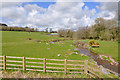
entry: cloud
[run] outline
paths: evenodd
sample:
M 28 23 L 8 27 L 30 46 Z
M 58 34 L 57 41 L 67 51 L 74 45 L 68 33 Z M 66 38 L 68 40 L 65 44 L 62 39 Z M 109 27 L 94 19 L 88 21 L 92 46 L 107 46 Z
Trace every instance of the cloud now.
M 33 4 L 28 4 L 24 6 L 24 9 L 27 11 L 36 10 L 41 12 L 45 12 L 46 10 L 47 9 L 37 6 L 39 5 Z
M 0 8 L 7 8 L 12 7 L 19 6 L 23 3 L 19 2 L 0 2 L 0 4 L 2 7 Z
M 120 0 L 1 0 L 1 2 L 84 2 L 82 1 L 87 2 L 119 2 Z
M 2 9 L 0 11 L 1 13 L 0 17 L 3 17 L 4 19 L 9 20 L 9 19 L 18 19 L 19 17 L 22 17 L 23 18 L 24 16 L 22 14 L 25 14 L 25 11 L 23 7 L 17 7 L 17 8 L 16 7 L 6 8 L 5 9 Z M 21 14 L 21 13 L 23 13 Z
M 100 6 L 97 6 L 97 8 L 103 11 L 105 10 L 110 11 L 117 11 L 118 9 L 118 2 L 103 2 L 103 4 L 102 2 Z
M 84 0 L 84 2 L 119 2 L 120 0 Z
M 3 2 L 1 3 L 6 2 L 33 2 L 38 0 L 1 0 L 0 2 Z
M 97 7 L 100 11 L 97 16 L 99 17 L 103 17 L 105 19 L 113 19 L 117 20 L 117 18 L 118 14 L 117 16 L 118 10 L 118 3 L 116 2 L 103 2 L 103 4 L 102 2 L 100 6 L 97 6 Z
M 114 12 L 105 11 L 103 11 L 99 13 L 98 16 L 103 18 L 106 19 L 114 19 L 116 15 L 114 14 L 117 14 L 113 11 Z
M 65 2 L 59 2 L 59 1 L 54 4 L 51 4 L 48 8 L 44 8 L 39 6 L 36 4 L 29 4 L 29 3 L 23 6 L 22 7 L 22 3 L 12 3 L 8 5 L 7 4 L 3 4 L 4 7 L 1 9 L 0 10 L 0 14 L 1 14 L 0 18 L 2 18 L 8 25 L 15 26 L 26 26 L 35 28 L 39 28 L 39 29 L 43 30 L 47 27 L 49 28 L 53 28 L 53 30 L 57 30 L 61 28 L 72 29 L 74 30 L 78 28 L 78 27 L 91 26 L 93 24 L 96 17 L 102 17 L 106 19 L 111 19 L 115 17 L 115 10 L 116 8 L 111 7 L 113 6 L 106 6 L 109 5 L 105 3 L 101 3 L 101 5 L 97 7 L 100 12 L 98 14 L 95 9 L 90 10 L 87 6 L 86 7 L 84 2 Z M 83 10 L 83 6 L 85 6 L 85 8 Z M 113 5 L 116 6 L 116 4 Z

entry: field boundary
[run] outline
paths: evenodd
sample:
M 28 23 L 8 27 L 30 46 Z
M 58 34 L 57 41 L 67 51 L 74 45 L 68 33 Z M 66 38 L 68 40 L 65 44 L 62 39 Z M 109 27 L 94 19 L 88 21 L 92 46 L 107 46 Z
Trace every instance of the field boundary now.
M 6 70 L 8 69 L 13 70 L 32 71 L 50 72 L 55 72 L 67 74 L 68 73 L 75 73 L 84 74 L 88 75 L 93 78 L 103 78 L 103 75 L 107 77 L 108 78 L 114 78 L 118 77 L 119 74 L 115 72 L 105 68 L 101 65 L 100 66 L 95 64 L 96 63 L 91 63 L 90 61 L 86 60 L 75 60 L 59 59 L 54 59 L 38 58 L 23 57 L 25 56 L 21 57 L 11 56 L 0 56 L 0 69 L 2 70 Z M 103 69 L 107 71 L 110 74 L 107 74 L 103 73 Z

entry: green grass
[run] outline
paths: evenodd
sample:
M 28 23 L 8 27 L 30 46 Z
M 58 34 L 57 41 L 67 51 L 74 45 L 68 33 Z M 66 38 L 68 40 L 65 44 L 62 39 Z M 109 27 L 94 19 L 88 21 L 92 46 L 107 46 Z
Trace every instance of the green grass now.
M 86 59 L 86 57 L 82 57 L 79 55 L 74 54 L 70 55 L 68 54 L 75 51 L 74 50 L 75 46 L 70 46 L 73 42 L 75 40 L 69 40 L 62 42 L 55 42 L 55 44 L 48 44 L 47 46 L 46 42 L 38 43 L 40 42 L 31 41 L 27 39 L 29 38 L 43 40 L 62 39 L 63 38 L 61 38 L 48 35 L 45 34 L 47 33 L 39 32 L 31 32 L 30 34 L 27 32 L 18 32 L 6 31 L 2 31 L 2 49 L 3 55 L 18 56 L 36 57 L 39 57 L 44 58 L 42 57 L 49 58 L 55 58 L 66 59 L 64 58 L 69 59 L 84 59 L 82 60 Z M 100 47 L 98 48 L 91 48 L 91 50 L 97 53 L 111 56 L 115 58 L 115 59 L 119 59 L 117 58 L 118 56 L 118 42 L 116 41 L 112 42 L 114 41 L 103 41 L 95 40 L 95 42 L 99 42 L 100 43 Z M 81 40 L 84 41 L 89 42 L 89 40 Z M 56 55 L 61 54 L 61 56 L 59 57 Z
M 45 41 L 45 40 L 49 41 L 47 40 L 58 39 L 63 39 L 61 38 L 60 38 L 56 36 L 56 37 L 54 36 L 46 35 L 46 33 L 40 32 L 32 32 L 29 34 L 28 32 L 24 32 L 2 31 L 2 53 L 3 55 L 12 56 L 19 56 L 23 57 L 21 56 L 30 57 L 34 57 L 54 59 L 65 59 L 82 60 L 90 60 L 92 59 L 86 56 L 82 56 L 78 54 L 70 54 L 71 52 L 75 52 L 74 50 L 75 46 L 71 46 L 71 44 L 75 41 L 73 40 L 67 40 L 59 42 L 55 42 L 54 44 L 45 44 L 48 42 L 36 42 L 32 40 L 28 40 L 28 38 L 43 40 Z M 95 40 L 95 42 L 99 42 L 100 43 L 100 47 L 98 48 L 91 48 L 91 50 L 95 51 L 95 52 L 100 54 L 109 55 L 116 58 L 118 55 L 118 45 L 117 41 L 113 42 L 109 41 L 101 41 Z M 89 42 L 89 40 L 81 40 L 84 41 Z M 61 56 L 59 57 L 56 55 L 61 54 Z M 53 77 L 58 77 L 58 74 L 55 76 Z M 64 74 L 60 74 L 59 76 L 60 76 Z M 78 77 L 80 76 L 75 76 Z M 47 74 L 46 72 L 45 74 Z M 73 77 L 75 77 L 74 75 Z
M 30 34 L 27 32 L 18 32 L 6 31 L 2 31 L 2 53 L 3 55 L 12 56 L 20 56 L 33 57 L 48 58 L 69 59 L 78 59 L 80 60 L 91 59 L 86 56 L 76 55 L 78 54 L 73 54 L 69 55 L 69 53 L 74 52 L 74 50 L 75 46 L 70 46 L 73 42 L 73 40 L 68 40 L 61 42 L 56 42 L 53 44 L 48 44 L 47 46 L 46 42 L 37 42 L 30 40 L 27 39 L 29 38 L 43 40 L 62 39 L 61 38 L 48 35 L 44 34 L 46 33 L 40 32 L 31 32 Z M 56 55 L 61 54 L 61 56 L 59 57 Z
M 106 60 L 107 60 L 111 63 L 112 62 L 108 56 L 107 58 L 104 56 L 101 57 Z
M 78 54 L 71 54 L 69 53 L 74 52 L 74 48 L 76 48 L 75 46 L 71 46 L 74 41 L 75 40 L 67 40 L 59 42 L 55 42 L 54 44 L 46 44 L 46 42 L 37 42 L 30 40 L 27 39 L 29 38 L 42 40 L 46 41 L 44 40 L 60 39 L 61 39 L 61 38 L 48 35 L 44 34 L 46 33 L 36 32 L 32 32 L 29 34 L 26 32 L 17 32 L 3 31 L 2 33 L 3 37 L 2 35 L 2 42 L 3 40 L 2 45 L 3 55 L 12 56 L 16 56 L 35 57 L 44 58 L 61 59 L 65 59 L 82 60 L 90 60 L 92 59 L 86 56 L 82 56 Z M 54 65 L 48 65 L 46 66 L 53 67 L 63 67 L 64 69 L 64 66 Z M 63 62 L 55 61 L 50 61 L 53 63 L 63 63 L 64 65 L 64 60 Z M 34 65 L 38 66 L 42 66 L 44 65 L 38 64 L 31 64 Z M 25 60 L 27 61 L 31 61 L 33 62 L 38 60 Z M 11 63 L 14 64 L 18 64 L 23 65 L 20 63 Z M 61 54 L 61 56 L 59 57 L 56 55 Z M 31 65 L 30 63 L 26 63 L 27 65 Z M 10 62 L 7 62 L 7 64 L 10 64 Z M 12 66 L 6 66 L 9 67 L 14 67 Z M 15 67 L 18 68 L 23 68 L 21 67 Z M 8 59 L 6 60 L 10 60 L 12 59 Z M 16 59 L 14 60 L 18 60 L 20 59 Z M 50 70 L 52 69 L 48 69 L 46 70 Z M 58 69 L 57 71 L 59 71 Z
M 95 40 L 96 44 L 97 42 L 100 43 L 100 47 L 98 48 L 92 48 L 91 46 L 91 50 L 97 53 L 104 55 L 106 55 L 114 57 L 118 57 L 118 41 L 105 41 Z M 91 40 L 83 40 L 81 41 L 89 42 Z

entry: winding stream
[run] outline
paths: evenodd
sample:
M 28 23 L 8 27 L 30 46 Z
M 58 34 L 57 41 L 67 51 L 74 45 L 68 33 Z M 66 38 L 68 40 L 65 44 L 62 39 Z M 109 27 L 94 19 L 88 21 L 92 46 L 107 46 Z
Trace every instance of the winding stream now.
M 92 60 L 93 58 L 95 62 L 96 61 L 98 65 L 102 65 L 104 67 L 116 72 L 119 73 L 118 68 L 119 66 L 120 68 L 120 64 L 118 65 L 111 65 L 109 61 L 101 59 L 99 56 L 99 54 L 93 52 L 93 51 L 81 48 L 81 49 L 78 50 L 80 51 L 79 54 L 83 54 L 92 58 Z

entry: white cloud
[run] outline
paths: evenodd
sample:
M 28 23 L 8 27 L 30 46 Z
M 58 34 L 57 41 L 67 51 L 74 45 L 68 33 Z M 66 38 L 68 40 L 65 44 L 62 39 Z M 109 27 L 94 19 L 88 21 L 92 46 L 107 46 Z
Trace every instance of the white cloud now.
M 106 10 L 111 11 L 115 10 L 113 11 L 118 10 L 118 3 L 116 2 L 104 2 L 102 3 L 101 4 L 98 8 L 101 10 Z
M 97 16 L 99 17 L 103 17 L 105 19 L 116 19 L 117 20 L 118 7 L 118 3 L 116 2 L 104 2 L 103 4 L 102 2 L 100 6 L 97 6 L 97 7 L 100 11 Z
M 47 9 L 37 6 L 39 5 L 33 4 L 28 4 L 24 6 L 24 9 L 27 11 L 36 10 L 40 12 L 45 12 L 46 10 Z
M 0 2 L 84 2 L 82 1 L 87 2 L 119 2 L 120 0 L 1 0 Z
M 19 6 L 23 3 L 19 2 L 0 2 L 1 8 L 5 8 L 8 7 L 6 8 L 12 7 Z
M 0 2 L 32 2 L 36 0 L 34 0 L 0 0 Z
M 94 9 L 90 10 L 86 5 L 84 10 L 82 8 L 85 4 L 82 2 L 76 3 L 75 1 L 74 3 L 68 2 L 56 2 L 56 4 L 53 4 L 48 7 L 48 10 L 47 8 L 43 8 L 35 4 L 27 4 L 23 6 L 21 6 L 21 3 L 14 3 L 14 5 L 12 5 L 12 3 L 6 6 L 6 4 L 3 4 L 4 7 L 1 10 L 0 8 L 0 12 L 2 15 L 0 17 L 4 19 L 2 20 L 8 21 L 6 22 L 10 25 L 17 26 L 26 26 L 38 28 L 42 30 L 43 30 L 47 27 L 53 28 L 53 30 L 57 30 L 61 28 L 73 29 L 77 29 L 78 27 L 89 26 L 93 24 L 94 24 L 94 20 L 98 15 L 98 17 L 102 17 L 107 19 L 111 19 L 115 17 L 115 9 L 110 6 L 105 6 L 109 4 L 104 4 L 104 3 L 100 6 L 96 7 L 100 10 L 100 12 L 96 14 L 96 10 Z M 112 8 L 107 8 L 110 7 Z
M 114 19 L 115 17 L 115 12 L 103 11 L 102 12 L 98 14 L 98 16 L 103 18 L 106 19 Z

